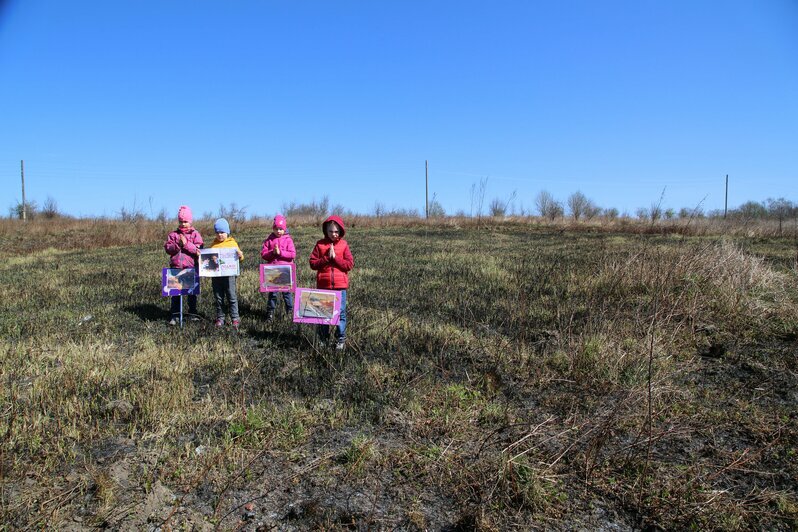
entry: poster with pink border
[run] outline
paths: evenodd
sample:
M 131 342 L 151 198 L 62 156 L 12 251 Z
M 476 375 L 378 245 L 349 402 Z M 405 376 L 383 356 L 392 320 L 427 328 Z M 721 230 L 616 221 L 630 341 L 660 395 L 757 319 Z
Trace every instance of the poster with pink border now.
M 275 262 L 277 263 L 260 264 L 260 292 L 285 292 L 294 291 L 296 287 L 296 264 L 287 262 Z
M 297 288 L 295 292 L 294 313 L 293 321 L 297 323 L 308 323 L 330 325 L 334 325 L 338 324 L 340 316 L 341 296 L 340 291 L 319 289 Z

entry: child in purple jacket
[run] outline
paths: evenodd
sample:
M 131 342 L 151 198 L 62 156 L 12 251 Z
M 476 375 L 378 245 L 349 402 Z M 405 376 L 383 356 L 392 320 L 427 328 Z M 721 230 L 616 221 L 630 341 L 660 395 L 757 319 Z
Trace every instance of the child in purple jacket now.
M 164 245 L 165 250 L 170 256 L 170 268 L 197 268 L 197 263 L 199 252 L 203 245 L 202 235 L 192 225 L 192 213 L 190 208 L 184 205 L 179 208 L 178 215 L 178 228 L 170 232 Z M 170 309 L 171 317 L 169 324 L 174 326 L 179 322 L 180 308 L 180 296 L 172 296 Z M 188 295 L 189 313 L 191 321 L 197 321 L 197 295 Z
M 261 255 L 264 260 L 267 264 L 279 262 L 293 262 L 296 255 L 296 251 L 293 240 L 287 232 L 287 223 L 286 219 L 283 215 L 279 214 L 274 217 L 273 229 L 272 233 L 264 240 Z M 268 296 L 266 314 L 266 320 L 268 321 L 273 319 L 277 301 L 277 292 L 269 292 Z M 289 317 L 293 315 L 293 292 L 282 292 L 282 296 L 285 304 L 286 312 Z

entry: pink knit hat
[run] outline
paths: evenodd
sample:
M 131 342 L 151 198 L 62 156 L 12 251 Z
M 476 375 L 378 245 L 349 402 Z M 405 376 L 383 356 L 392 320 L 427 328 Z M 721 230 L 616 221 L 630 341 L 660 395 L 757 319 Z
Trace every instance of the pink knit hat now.
M 178 222 L 187 222 L 191 223 L 193 220 L 192 212 L 189 206 L 184 205 L 179 208 L 178 215 Z
M 275 215 L 273 227 L 275 229 L 280 229 L 287 230 L 287 221 L 285 217 L 281 214 Z

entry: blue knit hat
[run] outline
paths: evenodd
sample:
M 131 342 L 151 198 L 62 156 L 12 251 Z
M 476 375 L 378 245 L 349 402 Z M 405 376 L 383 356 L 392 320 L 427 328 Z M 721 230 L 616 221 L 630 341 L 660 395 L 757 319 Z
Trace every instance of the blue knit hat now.
M 220 218 L 215 221 L 214 226 L 214 232 L 221 232 L 225 233 L 230 234 L 230 226 L 227 220 L 223 218 Z

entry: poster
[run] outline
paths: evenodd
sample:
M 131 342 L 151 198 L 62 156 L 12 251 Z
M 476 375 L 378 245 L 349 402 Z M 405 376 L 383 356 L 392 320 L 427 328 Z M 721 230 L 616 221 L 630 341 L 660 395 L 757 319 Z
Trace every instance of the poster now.
M 259 290 L 262 292 L 281 292 L 294 291 L 296 286 L 296 266 L 294 263 L 280 262 L 267 264 L 260 264 L 260 286 Z
M 236 248 L 211 248 L 200 250 L 199 265 L 199 277 L 212 277 L 235 276 L 240 274 L 238 254 Z
M 169 296 L 192 295 L 198 295 L 200 292 L 199 278 L 195 269 L 191 268 L 182 269 L 178 268 L 162 268 L 162 296 Z
M 341 295 L 339 291 L 331 290 L 301 288 L 297 288 L 295 292 L 294 313 L 294 317 L 293 321 L 299 323 L 310 323 L 331 325 L 335 325 L 339 322 L 340 315 Z

